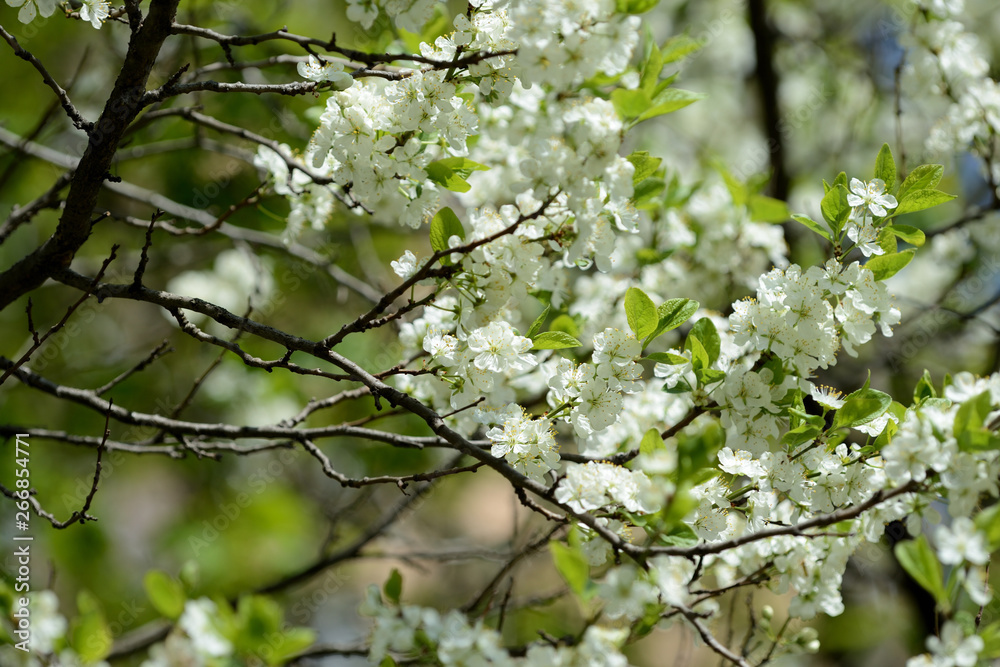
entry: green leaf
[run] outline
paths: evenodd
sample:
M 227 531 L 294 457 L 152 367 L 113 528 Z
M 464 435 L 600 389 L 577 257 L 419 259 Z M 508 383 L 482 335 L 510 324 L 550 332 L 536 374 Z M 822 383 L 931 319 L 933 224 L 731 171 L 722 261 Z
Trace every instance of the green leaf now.
M 564 349 L 578 347 L 583 344 L 570 334 L 560 331 L 550 331 L 536 335 L 532 340 L 532 350 L 559 349 Z
M 706 364 L 706 368 L 716 361 L 719 356 L 721 348 L 721 340 L 714 324 L 708 317 L 699 320 L 695 323 L 688 337 L 689 341 L 693 337 L 697 338 L 705 350 L 708 356 L 708 364 Z
M 896 254 L 898 250 L 898 245 L 895 235 L 887 228 L 883 228 L 878 232 L 877 241 L 879 246 L 885 255 L 889 255 Z
M 177 620 L 183 612 L 186 600 L 186 596 L 183 587 L 180 582 L 174 579 L 165 573 L 157 570 L 150 570 L 144 577 L 143 582 L 146 593 L 154 608 L 165 617 L 172 620 Z
M 689 319 L 700 308 L 700 302 L 683 298 L 668 299 L 656 309 L 659 321 L 655 330 L 650 336 L 647 343 L 653 340 L 660 335 L 678 327 Z
M 80 614 L 74 620 L 69 638 L 72 647 L 79 656 L 83 665 L 89 665 L 101 661 L 110 653 L 113 643 L 113 636 L 101 610 L 97 599 L 87 591 L 80 591 L 77 601 Z
M 936 398 L 937 396 L 929 371 L 925 369 L 922 376 L 918 381 L 914 389 L 913 396 L 914 403 L 919 403 L 927 398 Z
M 660 435 L 659 431 L 655 428 L 650 428 L 644 435 L 640 444 L 640 453 L 649 455 L 654 453 L 658 449 L 665 449 L 665 445 Z
M 763 195 L 758 194 L 750 197 L 748 203 L 751 220 L 773 223 L 780 223 L 785 221 L 790 218 L 790 213 L 787 204 L 780 200 Z
M 643 209 L 661 209 L 663 203 L 654 199 L 665 190 L 666 184 L 662 179 L 656 178 L 647 178 L 634 187 L 634 191 L 632 199 L 636 208 Z
M 273 653 L 269 653 L 267 658 L 268 666 L 280 665 L 310 647 L 316 640 L 316 632 L 309 628 L 303 627 L 295 627 L 281 633 L 273 643 Z
M 659 2 L 659 0 L 616 0 L 616 8 L 620 13 L 637 14 L 643 13 L 655 7 Z
M 925 236 L 924 232 L 914 227 L 905 225 L 889 225 L 886 229 L 898 238 L 905 242 L 918 247 L 923 246 L 925 242 Z
M 637 119 L 638 123 L 658 116 L 674 112 L 706 97 L 705 94 L 674 88 L 668 88 L 657 95 L 652 101 L 652 107 L 640 114 Z
M 898 542 L 893 550 L 897 559 L 905 571 L 924 589 L 931 594 L 942 608 L 949 606 L 944 586 L 942 568 L 925 536 L 921 535 L 917 539 Z
M 563 314 L 556 317 L 551 323 L 549 328 L 551 332 L 563 332 L 568 334 L 573 337 L 577 337 L 580 335 L 579 330 L 579 326 L 573 318 L 567 314 Z
M 979 658 L 988 660 L 1000 657 L 1000 621 L 995 621 L 980 629 L 978 633 L 983 640 L 984 644 L 983 648 L 979 654 Z
M 662 544 L 669 546 L 673 546 L 685 548 L 697 545 L 699 541 L 697 535 L 689 525 L 685 523 L 677 523 L 668 533 L 661 535 L 659 539 Z
M 654 332 L 657 328 L 659 320 L 656 307 L 652 301 L 641 289 L 631 287 L 626 291 L 624 303 L 627 319 L 629 326 L 634 333 L 637 339 L 641 341 Z
M 885 181 L 886 192 L 891 192 L 895 184 L 896 174 L 896 168 L 892 154 L 889 146 L 886 142 L 879 151 L 876 161 L 875 168 L 875 177 Z
M 703 45 L 703 42 L 692 38 L 682 33 L 667 40 L 660 49 L 662 61 L 664 65 L 677 61 L 701 49 Z
M 559 542 L 550 542 L 549 546 L 557 570 L 573 591 L 579 596 L 583 595 L 589 580 L 590 567 L 586 558 L 580 550 L 563 544 Z
M 452 157 L 429 163 L 425 169 L 429 179 L 449 190 L 457 192 L 467 192 L 472 188 L 465 179 L 474 171 L 486 171 L 489 167 L 461 157 Z
M 993 552 L 1000 548 L 1000 504 L 995 504 L 980 512 L 975 518 L 975 527 L 984 534 L 988 542 L 989 551 Z
M 956 414 L 953 431 L 959 447 L 962 451 L 975 451 L 1000 449 L 1000 439 L 986 427 L 985 421 L 991 410 L 991 392 L 987 390 L 973 398 L 966 400 L 959 408 Z
M 955 199 L 955 196 L 935 189 L 925 189 L 921 190 L 912 190 L 908 192 L 905 198 L 900 200 L 897 209 L 893 212 L 896 216 L 931 208 Z
M 868 423 L 884 414 L 893 401 L 887 393 L 866 387 L 854 392 L 846 397 L 844 404 L 836 413 L 830 430 L 831 432 L 844 427 L 854 427 Z
M 833 241 L 829 232 L 821 228 L 819 224 L 806 216 L 797 214 L 792 214 L 791 218 L 818 234 L 829 241 Z
M 398 605 L 400 601 L 402 589 L 402 576 L 398 569 L 393 568 L 383 587 L 383 591 L 388 601 Z
M 656 362 L 671 365 L 680 365 L 689 363 L 690 359 L 681 355 L 670 353 L 653 353 L 646 356 L 645 358 Z
M 709 355 L 701 341 L 695 336 L 689 335 L 685 343 L 685 349 L 690 351 L 692 359 L 692 366 L 694 370 L 704 369 L 710 367 L 710 363 Z
M 912 249 L 897 253 L 880 255 L 871 257 L 864 266 L 873 272 L 876 280 L 880 281 L 885 280 L 894 275 L 908 264 L 913 258 L 915 251 Z
M 794 448 L 806 442 L 813 440 L 822 433 L 822 428 L 808 423 L 803 423 L 797 427 L 788 431 L 781 439 L 781 443 L 787 446 Z
M 634 166 L 633 185 L 637 185 L 654 174 L 662 162 L 662 158 L 651 157 L 647 151 L 635 151 L 627 157 L 628 161 Z
M 546 306 L 542 312 L 535 320 L 530 327 L 524 336 L 532 340 L 539 332 L 544 323 L 547 318 L 550 311 L 550 306 Z
M 473 171 L 487 171 L 491 168 L 486 165 L 478 163 L 463 157 L 450 157 L 431 163 L 443 166 L 451 170 L 462 178 L 467 178 Z
M 851 211 L 851 206 L 847 203 L 848 192 L 847 188 L 838 183 L 832 187 L 821 202 L 821 210 L 825 219 L 834 233 L 838 234 L 846 221 Z
M 727 377 L 725 371 L 708 368 L 701 368 L 694 371 L 700 387 L 704 387 L 723 380 Z
M 458 236 L 464 240 L 465 234 L 462 224 L 454 212 L 448 207 L 444 207 L 435 215 L 431 222 L 430 229 L 430 240 L 432 248 L 436 251 L 445 251 L 449 249 L 448 240 L 453 236 Z
M 897 401 L 893 401 L 890 406 L 888 411 L 896 417 L 897 421 L 887 420 L 885 427 L 872 444 L 873 451 L 881 451 L 882 448 L 889 444 L 899 429 L 899 424 L 904 421 L 907 408 Z
M 929 164 L 919 166 L 909 173 L 901 185 L 896 198 L 901 201 L 911 191 L 916 191 L 935 188 L 939 183 L 943 175 L 943 165 Z
M 660 49 L 656 45 L 650 37 L 650 47 L 648 56 L 644 64 L 639 87 L 648 94 L 653 94 L 663 69 L 664 65 Z
M 652 101 L 647 93 L 641 89 L 635 89 L 631 90 L 622 88 L 618 88 L 611 92 L 611 99 L 614 106 L 620 117 L 624 120 L 632 119 L 643 113 L 652 106 Z

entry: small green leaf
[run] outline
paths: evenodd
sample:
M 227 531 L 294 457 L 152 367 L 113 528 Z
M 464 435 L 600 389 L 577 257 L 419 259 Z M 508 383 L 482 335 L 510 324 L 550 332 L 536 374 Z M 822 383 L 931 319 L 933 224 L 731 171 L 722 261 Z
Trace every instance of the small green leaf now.
M 665 449 L 665 446 L 658 430 L 654 428 L 650 428 L 644 435 L 640 444 L 640 453 L 648 455 L 653 453 L 658 449 Z
M 989 551 L 993 552 L 1000 548 L 1000 504 L 995 504 L 980 512 L 975 518 L 975 525 L 978 530 L 984 534 L 988 542 Z
M 948 602 L 943 581 L 943 574 L 941 565 L 923 534 L 916 539 L 903 541 L 896 544 L 894 552 L 898 561 L 905 571 L 925 590 L 931 594 L 941 607 L 948 607 Z
M 918 381 L 914 389 L 913 396 L 914 403 L 919 403 L 928 398 L 936 398 L 937 396 L 929 371 L 925 369 L 922 376 Z
M 627 159 L 634 167 L 633 184 L 636 185 L 653 175 L 659 167 L 662 161 L 662 158 L 651 157 L 647 151 L 636 151 L 629 155 Z
M 701 368 L 694 371 L 700 387 L 704 387 L 723 380 L 726 378 L 726 373 L 722 370 L 707 368 Z
M 884 181 L 886 192 L 891 192 L 895 184 L 896 174 L 896 168 L 892 154 L 889 146 L 886 142 L 882 147 L 877 156 L 875 167 L 875 177 Z
M 709 366 L 717 360 L 719 356 L 721 348 L 721 340 L 714 324 L 708 317 L 697 320 L 689 334 L 689 339 L 693 336 L 700 342 L 708 355 L 708 363 L 705 367 Z
M 695 336 L 689 335 L 685 343 L 685 349 L 690 351 L 692 359 L 692 366 L 695 371 L 709 367 L 711 363 L 709 357 L 709 355 L 701 341 Z
M 639 14 L 646 12 L 655 7 L 659 2 L 659 0 L 616 0 L 616 7 L 620 13 Z
M 648 94 L 652 94 L 659 80 L 664 65 L 660 49 L 656 45 L 650 37 L 648 57 L 644 63 L 641 77 L 639 87 Z
M 901 199 L 897 208 L 893 213 L 896 215 L 901 215 L 931 208 L 955 199 L 955 196 L 935 189 L 925 189 L 921 190 L 910 190 L 904 199 Z
M 681 34 L 668 39 L 663 45 L 660 50 L 663 64 L 668 64 L 681 59 L 692 53 L 696 52 L 702 48 L 703 42 L 692 38 L 685 34 Z
M 563 314 L 556 317 L 551 323 L 549 328 L 551 332 L 564 332 L 575 338 L 580 335 L 578 323 L 569 315 L 567 314 Z
M 659 319 L 656 307 L 652 301 L 641 289 L 631 287 L 626 291 L 624 303 L 627 319 L 629 325 L 638 340 L 643 340 L 657 329 Z
M 157 570 L 150 570 L 144 577 L 143 582 L 146 593 L 155 609 L 166 618 L 173 620 L 177 620 L 183 612 L 186 600 L 182 584 L 165 573 Z
M 439 160 L 433 163 L 444 167 L 451 170 L 463 179 L 468 177 L 473 171 L 487 171 L 491 168 L 486 165 L 478 163 L 463 157 L 452 157 Z
M 458 236 L 463 239 L 465 238 L 465 231 L 460 221 L 454 212 L 448 207 L 444 207 L 433 217 L 430 227 L 430 240 L 432 248 L 436 251 L 445 251 L 449 249 L 448 240 L 453 236 Z
M 294 657 L 308 648 L 316 641 L 316 632 L 310 628 L 302 627 L 295 627 L 281 633 L 273 642 L 273 653 L 269 654 L 267 658 L 268 665 L 273 666 L 284 664 L 290 658 Z
M 623 88 L 618 88 L 611 92 L 611 99 L 614 106 L 620 117 L 625 120 L 637 117 L 651 107 L 652 101 L 647 93 L 641 89 L 635 89 L 631 90 Z
M 844 427 L 854 427 L 868 423 L 884 414 L 893 401 L 887 393 L 866 387 L 854 392 L 846 397 L 844 404 L 836 413 L 830 430 L 831 432 Z
M 789 447 L 794 448 L 806 442 L 813 440 L 822 433 L 822 428 L 808 423 L 803 423 L 797 427 L 788 431 L 781 439 L 781 443 Z
M 919 166 L 909 173 L 901 185 L 896 198 L 901 201 L 911 191 L 916 191 L 935 188 L 939 183 L 943 175 L 943 165 L 929 164 Z
M 979 658 L 989 660 L 1000 657 L 1000 621 L 995 621 L 980 629 L 978 633 L 983 640 L 984 644 L 983 648 L 979 654 Z
M 985 421 L 991 410 L 991 392 L 987 390 L 976 396 L 965 401 L 959 408 L 956 414 L 953 431 L 959 447 L 962 451 L 990 450 L 1000 448 L 1000 439 L 985 426 Z
M 912 249 L 897 253 L 880 255 L 871 257 L 864 266 L 873 272 L 876 280 L 881 281 L 890 278 L 907 265 L 913 258 L 915 251 Z
M 699 539 L 693 529 L 687 523 L 677 523 L 668 533 L 661 535 L 659 539 L 662 544 L 669 546 L 673 546 L 685 548 L 694 546 L 698 544 Z
M 681 365 L 689 363 L 691 360 L 684 356 L 672 353 L 653 353 L 644 358 L 660 363 L 671 365 Z
M 554 349 L 552 350 L 572 348 L 582 346 L 581 342 L 571 335 L 561 331 L 550 331 L 536 335 L 532 340 L 532 349 L 537 350 Z
M 905 225 L 891 225 L 886 228 L 894 235 L 905 242 L 918 247 L 923 246 L 926 238 L 924 232 L 914 227 Z
M 402 576 L 398 569 L 394 567 L 384 585 L 383 590 L 387 600 L 394 604 L 398 605 L 400 601 L 402 589 Z
M 748 203 L 751 220 L 773 223 L 780 223 L 789 219 L 790 213 L 787 204 L 781 200 L 758 194 L 750 197 Z
M 443 165 L 439 161 L 428 164 L 425 169 L 430 180 L 449 190 L 456 192 L 465 192 L 470 191 L 471 187 L 466 180 L 449 168 Z
M 821 210 L 825 219 L 834 233 L 839 234 L 840 230 L 843 226 L 851 212 L 851 207 L 847 202 L 848 192 L 847 188 L 840 184 L 835 184 L 824 197 L 821 203 Z
M 700 308 L 700 302 L 682 298 L 668 299 L 656 309 L 659 320 L 657 326 L 647 343 L 653 340 L 660 335 L 678 327 L 689 319 Z
M 88 665 L 101 661 L 110 653 L 113 643 L 113 636 L 101 610 L 97 599 L 87 591 L 81 591 L 78 595 L 78 608 L 80 613 L 72 624 L 72 629 L 69 636 L 71 645 L 79 656 L 82 663 Z
M 674 88 L 668 88 L 657 95 L 652 101 L 652 107 L 638 115 L 637 122 L 641 122 L 662 115 L 672 113 L 706 97 L 705 94 Z
M 557 570 L 573 591 L 579 596 L 583 595 L 589 580 L 590 567 L 586 558 L 580 550 L 563 544 L 559 542 L 550 542 L 549 546 Z
M 538 334 L 549 314 L 551 307 L 547 305 L 542 312 L 535 320 L 530 327 L 525 335 L 526 338 L 533 339 Z
M 830 233 L 819 226 L 819 224 L 806 216 L 797 214 L 792 214 L 791 218 L 818 234 L 829 241 L 832 240 Z

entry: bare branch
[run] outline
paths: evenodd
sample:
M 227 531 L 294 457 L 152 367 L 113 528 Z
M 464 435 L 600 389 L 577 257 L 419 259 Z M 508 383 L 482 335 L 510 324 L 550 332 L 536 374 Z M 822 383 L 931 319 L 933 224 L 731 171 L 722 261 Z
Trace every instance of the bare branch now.
M 45 67 L 33 54 L 21 47 L 14 36 L 9 33 L 0 25 L 0 36 L 11 46 L 15 55 L 31 64 L 40 74 L 46 85 L 53 90 L 70 120 L 76 128 L 90 134 L 94 128 L 94 124 L 83 117 L 70 100 L 66 91 L 58 84 Z
M 22 366 L 39 347 L 52 335 L 63 328 L 71 316 L 91 295 L 91 290 L 84 290 L 84 294 L 67 310 L 62 319 L 50 328 L 42 337 L 38 337 L 31 319 L 30 302 L 29 299 L 28 313 L 29 327 L 33 340 L 32 346 L 0 376 L 0 386 L 15 371 Z M 116 257 L 118 246 L 112 248 L 110 256 L 104 261 L 97 275 L 92 283 L 92 287 L 97 285 L 108 267 Z

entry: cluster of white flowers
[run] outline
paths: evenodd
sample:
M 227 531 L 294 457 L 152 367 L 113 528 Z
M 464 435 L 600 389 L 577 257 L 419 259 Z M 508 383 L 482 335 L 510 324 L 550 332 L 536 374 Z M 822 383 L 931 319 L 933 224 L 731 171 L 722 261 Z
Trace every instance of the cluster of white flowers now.
M 370 586 L 360 612 L 375 619 L 368 662 L 378 665 L 390 651 L 396 654 L 433 655 L 442 666 L 493 665 L 500 667 L 549 667 L 553 665 L 576 665 L 580 667 L 626 667 L 628 661 L 621 653 L 621 648 L 628 635 L 628 629 L 616 629 L 593 625 L 587 628 L 579 643 L 572 646 L 553 646 L 549 644 L 531 644 L 523 656 L 511 656 L 503 646 L 498 632 L 484 626 L 482 619 L 471 624 L 466 616 L 455 610 L 443 615 L 432 608 L 405 605 L 401 606 L 389 605 L 383 601 L 377 586 Z
M 595 510 L 607 507 L 622 507 L 630 512 L 647 514 L 657 511 L 662 504 L 664 498 L 658 496 L 659 492 L 645 473 L 607 463 L 592 462 L 584 464 L 568 464 L 565 478 L 560 483 L 556 491 L 556 499 L 581 512 Z
M 486 435 L 493 443 L 491 450 L 492 456 L 503 457 L 519 471 L 538 481 L 543 481 L 545 473 L 557 466 L 559 460 L 557 448 L 552 430 L 546 420 L 528 418 L 521 407 L 512 404 L 503 413 L 502 427 L 495 427 L 489 430 Z
M 155 644 L 150 651 L 150 656 L 140 667 L 172 667 L 176 665 L 197 664 L 212 664 L 233 654 L 234 648 L 231 642 L 223 636 L 219 629 L 219 610 L 214 602 L 205 598 L 185 602 L 184 610 L 175 628 L 163 643 Z

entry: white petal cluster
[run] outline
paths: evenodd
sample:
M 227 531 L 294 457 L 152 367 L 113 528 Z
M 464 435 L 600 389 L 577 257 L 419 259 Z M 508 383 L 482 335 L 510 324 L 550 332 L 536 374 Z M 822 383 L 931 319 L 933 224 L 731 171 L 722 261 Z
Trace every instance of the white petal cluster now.
M 542 481 L 545 474 L 556 466 L 559 460 L 554 434 L 546 420 L 528 418 L 519 406 L 513 405 L 506 409 L 502 426 L 490 429 L 486 434 L 492 442 L 491 454 L 496 457 L 503 457 L 517 470 L 537 481 Z
M 606 463 L 591 462 L 584 464 L 573 464 L 568 466 L 565 479 L 561 481 L 556 491 L 556 498 L 559 502 L 566 503 L 578 511 L 588 511 L 610 506 L 620 506 L 631 512 L 648 513 L 655 512 L 662 503 L 662 498 L 658 498 L 656 489 L 645 473 Z

